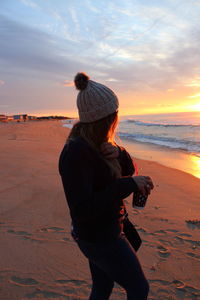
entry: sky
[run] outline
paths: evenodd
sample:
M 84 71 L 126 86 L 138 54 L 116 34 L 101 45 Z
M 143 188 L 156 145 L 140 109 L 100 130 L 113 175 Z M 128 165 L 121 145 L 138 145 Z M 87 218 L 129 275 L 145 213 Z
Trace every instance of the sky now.
M 124 1 L 112 0 L 0 0 L 0 114 L 8 114 L 27 113 L 31 115 L 56 115 L 77 116 L 76 101 L 77 92 L 73 85 L 73 79 L 76 73 L 80 71 L 86 72 L 92 80 L 99 82 L 108 86 L 117 94 L 120 104 L 119 114 L 124 115 L 175 112 L 200 110 L 200 0 L 128 0 Z

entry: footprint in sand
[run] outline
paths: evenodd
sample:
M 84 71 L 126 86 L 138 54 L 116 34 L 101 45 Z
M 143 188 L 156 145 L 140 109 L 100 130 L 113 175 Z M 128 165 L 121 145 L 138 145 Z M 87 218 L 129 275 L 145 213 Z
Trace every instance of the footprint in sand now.
M 185 299 L 186 293 L 186 292 L 185 288 L 181 289 L 176 289 L 176 295 L 177 299 L 181 299 L 179 300 Z
M 178 236 L 175 236 L 175 238 L 179 243 L 183 244 L 184 243 L 184 239 Z
M 199 259 L 200 259 L 200 256 L 195 254 L 196 253 L 191 252 L 187 252 L 186 255 L 187 255 L 194 258 Z
M 195 288 L 191 286 L 186 285 L 184 282 L 177 280 L 175 280 L 171 283 L 174 284 L 177 291 L 177 295 L 179 299 L 184 299 L 186 293 L 190 295 L 191 296 L 193 297 L 189 299 L 199 299 L 200 295 L 200 290 Z
M 189 243 L 193 246 L 197 247 L 200 246 L 200 241 L 193 240 L 187 239 L 184 240 Z
M 62 280 L 56 280 L 55 282 L 61 285 L 67 285 L 71 283 L 76 286 L 80 286 L 87 283 L 85 282 L 87 281 L 81 280 L 66 280 L 60 279 Z
M 145 217 L 151 220 L 152 221 L 156 221 L 154 220 L 164 222 L 169 222 L 169 219 L 160 217 L 153 217 L 153 218 L 147 215 Z
M 175 236 L 175 239 L 179 241 L 181 243 L 182 243 L 186 242 L 191 244 L 193 246 L 191 247 L 196 247 L 200 246 L 200 241 L 193 240 L 187 239 L 185 239 L 179 236 Z
M 64 299 L 68 299 L 70 298 L 60 293 L 52 292 L 54 291 L 50 291 L 40 290 L 38 289 L 36 290 L 32 293 L 28 294 L 26 294 L 24 299 L 34 299 L 42 297 L 40 296 L 44 297 L 41 299 L 46 299 L 44 298 L 50 299 L 55 298 L 53 299 L 57 299 L 61 298 Z
M 191 286 L 186 285 L 186 291 L 192 295 L 194 297 L 196 297 L 191 299 L 199 299 L 200 297 L 200 290 Z
M 135 226 L 137 227 L 137 231 L 147 234 L 148 234 L 146 230 L 143 228 Z
M 196 219 L 197 220 L 185 220 L 186 224 L 187 222 L 187 227 L 191 229 L 195 229 L 200 228 L 200 220 Z
M 178 231 L 179 230 L 173 229 L 166 229 L 167 232 L 177 233 Z
M 39 282 L 32 278 L 21 278 L 16 276 L 12 276 L 11 279 L 11 281 L 18 285 L 27 286 L 37 285 L 38 283 Z
M 24 236 L 29 236 L 33 235 L 25 231 L 16 231 L 9 229 L 11 230 L 7 230 L 8 233 L 17 234 L 15 235 Z
M 170 221 L 169 220 L 165 218 L 159 218 L 159 221 L 166 222 Z
M 43 243 L 43 240 L 42 239 L 38 239 L 27 236 L 24 236 L 23 238 L 24 240 L 28 240 L 32 242 L 41 243 Z
M 158 252 L 161 257 L 165 258 L 169 257 L 171 253 L 170 252 L 168 249 L 161 245 L 159 245 L 158 247 L 157 245 Z
M 76 290 L 78 289 L 83 294 L 88 294 L 88 287 L 89 289 L 87 282 L 83 280 L 75 280 L 71 279 L 71 280 L 64 279 L 60 279 L 55 281 L 56 285 L 62 286 L 65 287 L 64 293 L 73 293 L 75 289 Z
M 184 233 L 180 233 L 179 236 L 188 237 L 192 237 L 192 235 L 190 234 Z
M 25 240 L 29 240 L 33 242 L 43 242 L 40 240 L 36 239 L 31 236 L 33 235 L 25 231 L 16 231 L 9 229 L 11 230 L 7 230 L 7 232 L 13 234 L 18 235 L 21 239 Z
M 162 239 L 158 239 L 158 241 L 164 244 L 169 246 L 173 246 L 172 242 Z
M 55 281 L 56 285 L 63 286 L 65 288 L 64 292 L 68 294 L 73 294 L 75 293 L 73 292 L 78 290 L 80 294 L 87 295 L 89 294 L 89 288 L 87 282 L 83 280 L 70 280 L 60 279 Z
M 155 248 L 155 246 L 154 242 L 151 242 L 147 240 L 142 239 L 143 244 L 146 246 L 151 248 Z
M 66 237 L 61 240 L 66 241 L 71 241 L 69 242 L 74 241 L 72 238 L 68 238 Z
M 64 229 L 65 228 L 57 227 L 48 227 L 46 228 L 42 228 L 41 231 L 46 232 L 61 233 L 65 232 Z
M 166 231 L 164 230 L 158 230 L 153 233 L 156 235 L 166 235 Z
M 158 283 L 160 285 L 169 286 L 170 284 L 170 282 L 165 280 L 157 279 L 150 279 L 149 282 L 153 284 L 154 283 Z
M 19 235 L 31 235 L 31 233 L 29 233 L 26 231 L 17 231 L 10 229 L 6 232 L 13 233 Z
M 175 286 L 177 289 L 181 289 L 185 288 L 185 283 L 181 281 L 177 280 L 175 280 L 171 282 L 175 285 Z

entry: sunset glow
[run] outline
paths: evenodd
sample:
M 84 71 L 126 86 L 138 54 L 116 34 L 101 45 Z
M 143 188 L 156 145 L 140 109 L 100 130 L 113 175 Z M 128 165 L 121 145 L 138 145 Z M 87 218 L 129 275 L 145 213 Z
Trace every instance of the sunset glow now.
M 187 157 L 190 159 L 190 167 L 193 171 L 192 174 L 197 177 L 200 178 L 200 157 L 195 156 L 191 155 Z
M 86 71 L 92 80 L 100 82 L 110 87 L 118 95 L 120 102 L 120 114 L 141 114 L 190 111 L 200 110 L 200 102 L 199 29 L 200 6 L 198 1 L 193 2 L 176 0 L 172 1 L 133 1 L 129 0 L 120 2 L 113 0 L 109 1 L 85 0 L 81 1 L 78 7 L 74 1 L 12 0 L 14 1 L 1 1 L 0 32 L 4 38 L 0 40 L 0 61 L 1 65 L 0 86 L 0 114 L 26 113 L 36 115 L 47 114 L 77 115 L 76 108 L 76 91 L 73 84 L 73 79 L 77 71 Z
M 200 111 L 200 102 L 197 103 L 191 106 L 191 109 L 194 111 Z

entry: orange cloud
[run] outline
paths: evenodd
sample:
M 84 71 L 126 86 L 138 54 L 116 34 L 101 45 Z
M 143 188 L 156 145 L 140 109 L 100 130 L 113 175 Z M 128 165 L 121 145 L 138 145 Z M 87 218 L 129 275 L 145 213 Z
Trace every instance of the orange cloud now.
M 197 94 L 193 95 L 187 97 L 189 98 L 199 98 L 200 96 L 200 94 Z
M 196 77 L 195 79 L 186 84 L 186 86 L 198 88 L 200 87 L 200 77 Z
M 74 86 L 74 83 L 75 82 L 66 80 L 60 84 L 64 85 L 62 86 L 70 87 Z

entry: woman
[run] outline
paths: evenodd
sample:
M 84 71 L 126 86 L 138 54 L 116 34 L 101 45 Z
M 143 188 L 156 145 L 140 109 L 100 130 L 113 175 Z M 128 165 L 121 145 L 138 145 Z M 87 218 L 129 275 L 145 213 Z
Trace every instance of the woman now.
M 75 85 L 80 92 L 77 97 L 77 103 L 80 122 L 74 125 L 60 156 L 59 165 L 59 169 L 72 221 L 72 235 L 83 254 L 88 258 L 93 284 L 89 300 L 108 300 L 111 293 L 115 282 L 122 286 L 126 291 L 128 300 L 142 300 L 147 299 L 149 287 L 135 252 L 133 248 L 127 239 L 123 231 L 123 224 L 126 212 L 123 200 L 133 192 L 138 191 L 144 195 L 149 194 L 154 185 L 148 176 L 133 176 L 134 172 L 134 167 L 131 158 L 124 148 L 119 147 L 114 140 L 118 117 L 118 100 L 116 95 L 106 86 L 93 81 L 84 73 L 78 73 L 75 78 Z

